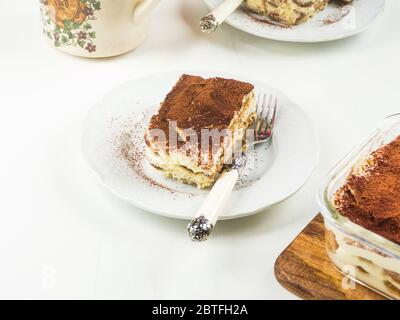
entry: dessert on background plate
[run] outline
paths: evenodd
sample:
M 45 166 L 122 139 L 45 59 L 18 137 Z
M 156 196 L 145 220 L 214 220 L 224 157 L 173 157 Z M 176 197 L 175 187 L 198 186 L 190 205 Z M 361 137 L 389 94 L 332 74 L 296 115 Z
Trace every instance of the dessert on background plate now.
M 400 120 L 398 115 L 387 118 L 390 125 L 384 126 L 378 133 L 369 138 L 365 144 L 353 153 L 331 173 L 328 185 L 324 187 L 321 202 L 326 202 L 322 206 L 326 230 L 326 245 L 328 254 L 334 264 L 340 269 L 359 281 L 391 298 L 400 299 Z
M 315 15 L 319 11 L 324 10 L 329 2 L 335 2 L 330 0 L 246 0 L 245 4 L 247 8 L 257 13 L 267 16 L 273 20 L 288 25 L 296 25 L 305 22 Z M 335 0 L 339 3 L 345 3 L 347 4 L 352 2 L 352 0 Z
M 253 35 L 268 39 L 293 42 L 321 42 L 337 40 L 349 37 L 364 31 L 371 25 L 378 15 L 382 13 L 385 5 L 385 0 L 355 0 L 351 1 L 341 0 L 251 0 L 243 1 L 235 0 L 203 0 L 210 10 L 209 14 L 202 19 L 201 29 L 207 32 L 214 31 L 224 22 L 238 29 Z
M 235 80 L 215 77 L 209 79 L 183 74 L 161 104 L 159 110 L 151 118 L 145 137 L 147 148 L 147 158 L 153 166 L 163 171 L 166 176 L 203 188 L 211 186 L 222 171 L 226 162 L 232 162 L 234 150 L 237 145 L 242 149 L 246 147 L 244 141 L 247 128 L 252 125 L 255 117 L 254 102 L 254 88 L 252 84 Z M 212 133 L 217 135 L 221 134 L 216 141 L 212 140 Z M 158 129 L 164 134 L 164 138 L 160 139 Z M 193 139 L 190 144 L 186 144 L 189 139 Z

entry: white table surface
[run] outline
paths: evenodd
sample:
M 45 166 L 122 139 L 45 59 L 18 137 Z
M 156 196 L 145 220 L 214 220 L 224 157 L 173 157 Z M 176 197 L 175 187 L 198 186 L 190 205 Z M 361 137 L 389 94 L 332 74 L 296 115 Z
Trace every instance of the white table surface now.
M 225 26 L 213 35 L 200 34 L 197 21 L 207 11 L 201 0 L 163 1 L 154 14 L 152 29 L 148 39 L 138 50 L 117 58 L 93 61 L 71 57 L 53 49 L 42 39 L 37 1 L 21 0 L 16 6 L 14 0 L 0 0 L 0 45 L 0 193 L 0 298 L 106 298 L 215 299 L 296 299 L 276 282 L 273 271 L 274 260 L 318 211 L 316 192 L 321 180 L 331 167 L 383 117 L 400 111 L 400 19 L 400 1 L 389 0 L 384 14 L 364 34 L 345 40 L 322 44 L 294 44 L 263 40 Z M 282 90 L 303 107 L 318 128 L 321 142 L 321 160 L 309 182 L 292 198 L 258 215 L 218 224 L 212 240 L 201 244 L 190 243 L 186 234 L 186 222 L 156 216 L 127 205 L 102 188 L 89 170 L 81 155 L 80 144 L 82 121 L 91 106 L 110 89 L 130 79 L 170 69 L 204 69 L 238 73 L 260 79 Z

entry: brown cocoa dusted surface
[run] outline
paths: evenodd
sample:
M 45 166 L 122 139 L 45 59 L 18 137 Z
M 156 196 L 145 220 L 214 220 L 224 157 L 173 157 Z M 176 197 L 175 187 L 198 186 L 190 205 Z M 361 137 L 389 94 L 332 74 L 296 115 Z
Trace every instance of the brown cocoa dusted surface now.
M 366 174 L 360 175 L 354 173 L 350 174 L 344 186 L 338 190 L 334 199 L 334 203 L 338 211 L 353 222 L 386 238 L 400 245 L 400 135 L 395 140 L 372 153 L 371 157 L 373 165 L 369 166 L 366 170 Z
M 168 127 L 169 121 L 176 121 L 179 129 L 194 129 L 200 135 L 202 128 L 217 129 L 223 129 L 228 127 L 235 113 L 239 112 L 242 106 L 243 98 L 255 88 L 252 84 L 229 79 L 217 78 L 204 79 L 198 76 L 182 75 L 172 90 L 166 97 L 160 108 L 158 113 L 152 117 L 150 124 L 149 129 L 162 129 L 168 136 Z

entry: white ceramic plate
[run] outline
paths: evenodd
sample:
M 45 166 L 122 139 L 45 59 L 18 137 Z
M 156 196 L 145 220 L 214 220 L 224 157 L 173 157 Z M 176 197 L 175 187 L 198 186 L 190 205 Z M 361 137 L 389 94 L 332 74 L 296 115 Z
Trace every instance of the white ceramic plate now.
M 327 8 L 321 12 L 317 13 L 314 17 L 305 23 L 288 28 L 282 27 L 265 17 L 251 13 L 241 9 L 237 10 L 227 18 L 226 22 L 236 28 L 243 31 L 263 38 L 293 42 L 322 42 L 340 39 L 352 36 L 365 30 L 384 9 L 385 0 L 354 0 L 354 3 L 344 6 L 339 6 L 335 4 L 329 4 Z M 224 0 L 204 0 L 209 10 L 213 9 Z
M 199 190 L 195 187 L 164 178 L 161 173 L 149 165 L 143 154 L 144 146 L 143 135 L 149 118 L 157 109 L 159 104 L 183 72 L 169 72 L 131 81 L 113 90 L 91 110 L 85 121 L 82 144 L 84 156 L 104 185 L 116 195 L 135 206 L 154 213 L 176 218 L 191 219 L 205 197 L 208 191 Z M 272 145 L 268 150 L 261 146 L 254 151 L 250 158 L 249 165 L 233 193 L 230 203 L 221 219 L 235 218 L 256 213 L 293 195 L 306 182 L 318 160 L 319 145 L 315 130 L 302 109 L 288 99 L 285 95 L 263 83 L 228 74 L 205 72 L 189 72 L 204 77 L 218 76 L 246 81 L 254 84 L 258 92 L 277 95 L 279 102 L 275 133 Z

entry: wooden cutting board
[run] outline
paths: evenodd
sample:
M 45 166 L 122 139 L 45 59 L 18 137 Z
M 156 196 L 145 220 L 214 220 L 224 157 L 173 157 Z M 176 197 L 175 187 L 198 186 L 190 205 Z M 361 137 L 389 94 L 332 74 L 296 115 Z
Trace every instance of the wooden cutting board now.
M 344 289 L 342 286 L 344 275 L 337 270 L 331 262 L 325 250 L 324 227 L 322 215 L 318 214 L 310 223 L 283 252 L 278 258 L 275 265 L 275 275 L 279 283 L 288 290 L 294 294 L 304 299 L 311 300 L 319 299 L 350 300 L 385 300 L 383 296 L 357 283 L 354 289 Z

